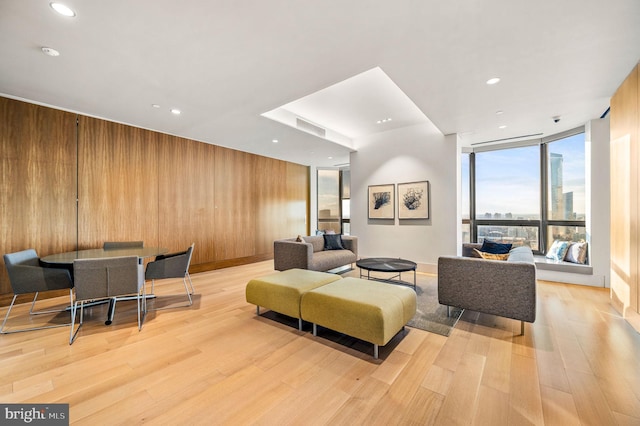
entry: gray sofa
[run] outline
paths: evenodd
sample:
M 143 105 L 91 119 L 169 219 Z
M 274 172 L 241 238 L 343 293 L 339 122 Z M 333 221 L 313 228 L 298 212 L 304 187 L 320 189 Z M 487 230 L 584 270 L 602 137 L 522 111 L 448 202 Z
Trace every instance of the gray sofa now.
M 480 244 L 465 244 L 463 248 L 463 257 L 451 256 L 440 257 L 438 261 L 438 296 L 440 304 L 510 318 L 521 321 L 521 334 L 524 334 L 524 321 L 532 323 L 536 320 L 536 270 L 533 254 L 529 247 L 518 247 L 511 250 L 507 261 L 491 260 L 466 256 L 476 255 L 472 248 L 480 248 Z
M 274 269 L 281 271 L 296 268 L 325 272 L 336 268 L 356 262 L 357 258 L 357 237 L 353 236 L 342 236 L 342 242 L 345 250 L 324 250 L 324 240 L 323 236 L 304 236 L 302 242 L 297 242 L 295 238 L 278 240 L 274 241 Z

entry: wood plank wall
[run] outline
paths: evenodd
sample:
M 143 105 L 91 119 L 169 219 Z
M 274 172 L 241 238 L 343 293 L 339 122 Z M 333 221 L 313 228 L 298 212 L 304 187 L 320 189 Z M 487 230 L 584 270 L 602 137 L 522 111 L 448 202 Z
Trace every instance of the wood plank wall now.
M 78 127 L 78 176 L 79 224 L 78 245 L 80 249 L 101 247 L 104 241 L 143 240 L 147 246 L 158 246 L 158 173 L 157 148 L 159 135 L 146 130 L 98 119 L 80 116 Z
M 640 167 L 640 107 L 640 70 L 637 65 L 616 92 L 611 100 L 610 120 L 611 188 L 611 297 L 612 305 L 626 317 L 634 317 L 639 313 L 640 299 L 639 287 L 640 267 L 638 256 L 640 252 L 640 175 L 638 171 Z
M 309 167 L 98 119 L 0 97 L 0 227 L 1 231 L 0 252 L 4 254 L 34 247 L 40 256 L 72 250 L 99 247 L 107 240 L 143 240 L 147 246 L 158 245 L 173 251 L 182 250 L 195 243 L 192 265 L 193 272 L 264 260 L 273 257 L 273 240 L 309 233 Z M 0 304 L 6 304 L 11 289 L 3 261 L 0 276 Z

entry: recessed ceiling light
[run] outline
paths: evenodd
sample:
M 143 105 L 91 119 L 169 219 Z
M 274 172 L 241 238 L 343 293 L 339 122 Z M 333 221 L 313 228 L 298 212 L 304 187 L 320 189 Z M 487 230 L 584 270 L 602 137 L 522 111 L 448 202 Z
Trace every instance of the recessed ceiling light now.
M 504 129 L 508 126 L 504 125 L 501 125 L 500 124 L 499 129 Z
M 61 3 L 54 2 L 50 3 L 50 5 L 51 9 L 52 8 L 58 13 L 64 16 L 69 17 L 75 17 L 76 15 L 75 10 L 74 12 L 71 8 Z
M 171 113 L 173 113 L 175 115 L 180 115 L 181 113 L 182 112 L 178 109 L 174 108 L 172 110 L 171 108 Z
M 502 115 L 504 112 L 501 110 L 497 110 L 495 114 L 498 115 Z
M 496 77 L 492 78 L 486 81 L 486 84 L 491 85 L 498 84 L 496 83 L 500 82 L 500 78 Z
M 60 52 L 52 48 L 48 47 L 42 47 L 41 49 L 43 53 L 49 56 L 55 57 L 60 56 Z
M 329 156 L 328 159 L 330 159 L 330 160 L 334 158 L 331 156 Z
M 379 120 L 378 119 L 377 124 L 387 123 L 386 122 L 392 121 L 392 119 L 390 118 L 386 118 L 384 119 Z
M 274 143 L 278 143 L 279 142 L 278 139 L 273 139 L 272 142 Z
M 160 108 L 160 105 L 158 104 L 152 104 L 151 106 L 154 108 Z

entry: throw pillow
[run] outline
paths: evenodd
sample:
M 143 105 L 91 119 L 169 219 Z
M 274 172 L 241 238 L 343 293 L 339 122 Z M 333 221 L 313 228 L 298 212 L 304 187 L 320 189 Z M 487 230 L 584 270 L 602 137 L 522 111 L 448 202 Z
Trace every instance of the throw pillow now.
M 343 250 L 344 248 L 340 234 L 326 234 L 322 237 L 324 237 L 324 250 Z
M 303 242 L 303 240 L 301 236 L 302 235 L 298 235 L 296 239 L 296 242 Z
M 567 251 L 569 246 L 569 242 L 559 240 L 555 240 L 546 255 L 545 257 L 553 260 L 560 261 L 564 260 Z
M 507 260 L 509 256 L 509 253 L 498 254 L 485 252 L 481 251 L 477 249 L 473 249 L 484 259 L 493 260 Z
M 504 243 L 499 243 L 489 240 L 485 239 L 480 250 L 481 252 L 497 254 L 503 254 L 507 253 L 508 254 L 512 247 L 512 244 Z
M 580 264 L 585 264 L 587 257 L 587 242 L 571 242 L 566 253 L 564 260 L 570 262 Z

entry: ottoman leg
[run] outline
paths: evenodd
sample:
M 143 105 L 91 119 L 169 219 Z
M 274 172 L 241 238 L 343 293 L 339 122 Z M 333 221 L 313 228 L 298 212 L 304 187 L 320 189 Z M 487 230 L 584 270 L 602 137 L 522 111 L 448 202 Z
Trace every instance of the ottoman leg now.
M 299 331 L 302 331 L 302 320 L 300 317 L 298 320 L 298 327 Z
M 314 322 L 313 325 L 313 336 L 317 336 L 317 326 Z
M 379 348 L 377 344 L 374 344 L 374 359 L 378 359 L 379 352 Z
M 257 304 L 256 306 L 256 315 L 259 316 L 260 314 L 260 308 Z

